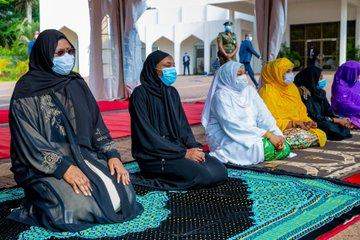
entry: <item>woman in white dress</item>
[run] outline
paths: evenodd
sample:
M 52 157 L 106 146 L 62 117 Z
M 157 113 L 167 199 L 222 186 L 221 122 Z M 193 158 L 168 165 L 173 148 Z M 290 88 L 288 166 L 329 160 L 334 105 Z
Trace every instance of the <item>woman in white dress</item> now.
M 210 147 L 210 155 L 225 163 L 230 163 L 240 165 L 249 165 L 276 159 L 282 159 L 286 157 L 290 154 L 290 147 L 286 142 L 281 131 L 277 126 L 275 120 L 253 86 L 248 85 L 248 80 L 245 72 L 244 65 L 233 61 L 229 61 L 220 68 L 216 75 L 209 91 L 202 117 L 202 123 L 205 129 L 208 143 Z

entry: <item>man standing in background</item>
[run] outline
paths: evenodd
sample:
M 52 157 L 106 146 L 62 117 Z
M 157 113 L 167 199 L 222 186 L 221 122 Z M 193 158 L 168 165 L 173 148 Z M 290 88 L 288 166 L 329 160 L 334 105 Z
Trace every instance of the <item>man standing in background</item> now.
M 252 42 L 252 38 L 248 33 L 247 35 L 246 33 L 245 38 L 241 43 L 240 49 L 239 53 L 240 63 L 244 64 L 245 68 L 246 71 L 249 76 L 257 89 L 259 86 L 257 81 L 255 78 L 253 70 L 250 63 L 251 63 L 252 55 L 254 55 L 258 58 L 261 59 L 259 54 L 257 53 L 253 47 Z
M 39 34 L 39 31 L 35 31 L 34 36 L 34 38 L 28 42 L 28 46 L 27 51 L 28 55 L 30 56 L 31 51 L 34 44 Z
M 236 35 L 233 31 L 232 27 L 233 23 L 229 21 L 228 21 L 223 24 L 225 29 L 225 31 L 218 34 L 217 40 L 218 48 L 218 56 L 220 61 L 220 65 L 224 65 L 227 61 L 231 60 L 236 61 L 236 54 L 238 50 L 238 47 Z
M 183 62 L 184 72 L 184 76 L 186 72 L 186 68 L 189 76 L 190 74 L 190 57 L 186 51 L 183 57 Z

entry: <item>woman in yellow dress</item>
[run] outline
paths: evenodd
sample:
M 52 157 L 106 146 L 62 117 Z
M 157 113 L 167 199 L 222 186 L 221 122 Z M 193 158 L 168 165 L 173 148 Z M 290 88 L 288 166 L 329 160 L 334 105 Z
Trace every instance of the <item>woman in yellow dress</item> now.
M 318 128 L 315 122 L 308 117 L 306 108 L 302 101 L 298 89 L 293 82 L 294 80 L 294 73 L 292 72 L 294 65 L 288 58 L 280 58 L 267 63 L 264 67 L 261 74 L 263 85 L 259 91 L 259 93 L 270 111 L 276 120 L 278 126 L 283 133 L 286 139 L 293 149 L 301 148 L 305 148 L 313 146 L 324 146 L 326 142 L 326 134 Z

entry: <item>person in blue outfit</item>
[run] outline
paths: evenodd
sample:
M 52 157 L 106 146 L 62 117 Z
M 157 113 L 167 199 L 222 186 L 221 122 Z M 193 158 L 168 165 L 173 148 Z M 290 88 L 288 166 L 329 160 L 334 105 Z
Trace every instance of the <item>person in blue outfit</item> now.
M 34 38 L 28 42 L 28 46 L 27 51 L 29 57 L 31 52 L 31 51 L 36 40 L 39 34 L 39 31 L 36 31 L 34 34 Z
M 252 42 L 252 37 L 246 33 L 245 38 L 241 43 L 239 54 L 240 63 L 242 63 L 245 67 L 245 69 L 247 73 L 251 79 L 257 89 L 259 87 L 258 84 L 257 80 L 255 78 L 253 70 L 250 63 L 252 58 L 252 55 L 254 55 L 258 58 L 261 59 L 260 55 L 256 51 L 253 47 Z
M 190 75 L 190 57 L 186 51 L 183 57 L 183 60 L 184 74 L 185 75 L 187 69 L 188 75 Z

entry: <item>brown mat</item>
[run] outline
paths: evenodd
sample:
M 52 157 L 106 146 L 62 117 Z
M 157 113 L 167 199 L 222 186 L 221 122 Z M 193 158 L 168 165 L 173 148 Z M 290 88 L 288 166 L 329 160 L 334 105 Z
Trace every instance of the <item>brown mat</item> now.
M 353 131 L 353 138 L 342 141 L 328 141 L 327 145 L 323 148 L 312 148 L 295 151 L 297 155 L 296 157 L 279 161 L 275 161 L 263 163 L 257 166 L 261 168 L 269 168 L 273 170 L 283 170 L 289 172 L 305 174 L 322 177 L 341 179 L 352 175 L 360 171 L 360 131 Z

